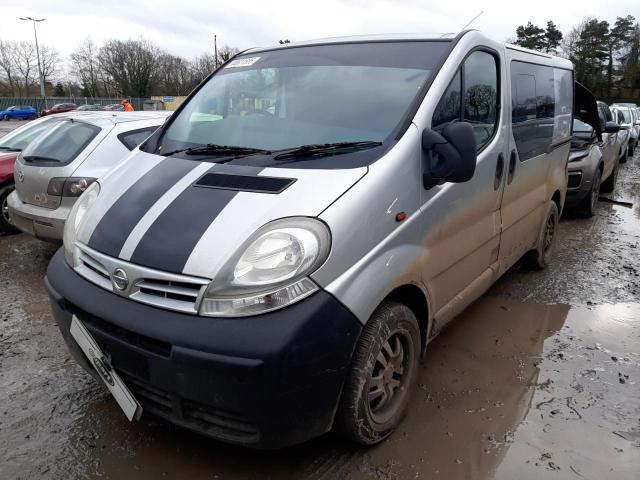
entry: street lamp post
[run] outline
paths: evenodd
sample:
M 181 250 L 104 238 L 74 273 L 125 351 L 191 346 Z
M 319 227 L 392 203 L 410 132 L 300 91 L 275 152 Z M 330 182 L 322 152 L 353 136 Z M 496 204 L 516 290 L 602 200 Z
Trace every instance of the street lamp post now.
M 36 49 L 38 66 L 39 77 L 40 83 L 40 94 L 44 102 L 44 107 L 46 110 L 46 101 L 44 80 L 42 68 L 40 59 L 38 41 L 37 37 L 36 24 L 45 20 L 44 18 L 39 19 L 35 19 L 31 17 L 21 17 L 20 20 L 27 21 L 31 21 L 33 24 L 34 33 Z

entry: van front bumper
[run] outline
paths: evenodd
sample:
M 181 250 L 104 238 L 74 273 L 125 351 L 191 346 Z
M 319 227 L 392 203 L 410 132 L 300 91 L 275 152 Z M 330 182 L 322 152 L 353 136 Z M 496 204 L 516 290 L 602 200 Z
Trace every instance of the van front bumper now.
M 55 209 L 49 209 L 25 203 L 20 200 L 15 190 L 7 199 L 7 203 L 10 215 L 15 227 L 23 232 L 31 235 L 43 240 L 58 243 L 62 242 L 64 227 L 65 222 L 72 206 L 62 205 Z
M 88 371 L 96 375 L 70 334 L 70 324 L 73 314 L 81 320 L 104 351 L 113 368 L 119 373 L 147 412 L 160 416 L 173 423 L 226 442 L 261 448 L 279 448 L 299 443 L 323 434 L 331 428 L 352 354 L 362 326 L 355 316 L 327 292 L 320 291 L 300 302 L 282 310 L 246 318 L 211 318 L 178 313 L 149 306 L 119 296 L 84 280 L 68 266 L 61 248 L 51 260 L 45 280 L 54 315 L 65 341 L 76 360 Z

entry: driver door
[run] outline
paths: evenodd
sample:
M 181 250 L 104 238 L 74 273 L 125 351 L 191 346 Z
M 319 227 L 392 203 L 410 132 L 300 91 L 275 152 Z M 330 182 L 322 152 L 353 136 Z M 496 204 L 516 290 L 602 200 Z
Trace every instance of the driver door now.
M 501 227 L 500 206 L 504 182 L 506 142 L 500 132 L 505 120 L 503 112 L 504 95 L 502 87 L 504 66 L 501 54 L 490 48 L 479 48 L 467 55 L 440 99 L 432 117 L 432 129 L 438 131 L 451 122 L 465 121 L 471 124 L 476 135 L 478 154 L 476 170 L 472 179 L 465 183 L 445 183 L 422 192 L 422 210 L 424 242 L 423 278 L 430 294 L 436 329 L 440 328 L 489 287 L 495 278 L 495 271 L 491 268 L 498 260 Z

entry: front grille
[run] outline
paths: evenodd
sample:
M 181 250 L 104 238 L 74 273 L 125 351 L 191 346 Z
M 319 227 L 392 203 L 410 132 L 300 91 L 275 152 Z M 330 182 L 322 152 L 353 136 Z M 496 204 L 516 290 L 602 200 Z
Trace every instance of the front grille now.
M 92 332 L 96 330 L 101 334 L 107 335 L 127 344 L 143 350 L 152 353 L 168 358 L 171 353 L 172 344 L 136 333 L 103 320 L 80 309 L 73 305 L 69 304 L 69 306 L 83 322 L 85 322 Z
M 260 435 L 257 425 L 241 415 L 215 408 L 196 402 L 176 396 L 122 372 L 118 371 L 119 374 L 146 411 L 175 422 L 214 438 L 238 443 L 249 444 L 258 442 Z
M 139 302 L 166 309 L 192 314 L 197 314 L 199 301 L 201 294 L 209 283 L 207 279 L 160 271 L 144 267 L 102 254 L 82 244 L 77 244 L 78 252 L 75 271 L 88 280 L 105 289 Z M 122 291 L 114 288 L 110 277 L 116 269 L 121 269 L 126 272 L 129 281 L 127 287 Z
M 582 177 L 582 172 L 569 172 L 568 181 L 568 188 L 577 188 L 580 186 Z

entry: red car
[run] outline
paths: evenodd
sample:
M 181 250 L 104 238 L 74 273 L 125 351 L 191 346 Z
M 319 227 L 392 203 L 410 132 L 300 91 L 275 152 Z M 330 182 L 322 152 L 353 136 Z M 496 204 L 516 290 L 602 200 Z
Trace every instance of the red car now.
M 0 206 L 1 210 L 0 219 L 0 233 L 13 233 L 15 230 L 10 220 L 7 202 L 7 198 L 14 188 L 14 164 L 19 152 L 9 151 L 0 149 Z
M 45 110 L 41 112 L 41 116 L 44 116 L 59 113 L 63 113 L 75 110 L 79 107 L 73 103 L 62 103 L 60 104 L 55 104 L 52 108 Z
M 51 124 L 48 118 L 30 122 L 0 138 L 0 234 L 7 234 L 17 232 L 10 218 L 7 203 L 7 198 L 14 189 L 14 167 L 16 159 L 20 152 L 25 148 Z

